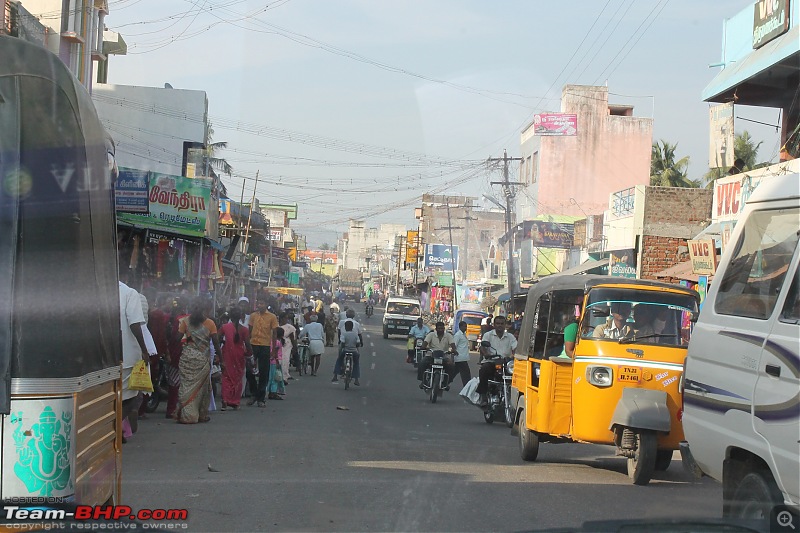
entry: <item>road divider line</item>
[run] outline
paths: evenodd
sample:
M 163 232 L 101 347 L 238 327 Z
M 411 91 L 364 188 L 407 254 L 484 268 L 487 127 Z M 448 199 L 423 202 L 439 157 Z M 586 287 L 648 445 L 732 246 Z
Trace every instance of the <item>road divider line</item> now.
M 376 366 L 376 363 L 373 362 L 371 365 L 371 369 L 374 370 Z

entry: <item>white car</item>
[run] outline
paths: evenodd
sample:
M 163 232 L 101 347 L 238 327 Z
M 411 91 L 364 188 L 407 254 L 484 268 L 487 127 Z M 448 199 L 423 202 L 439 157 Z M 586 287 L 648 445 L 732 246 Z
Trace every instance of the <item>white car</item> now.
M 416 323 L 417 319 L 421 317 L 421 306 L 420 301 L 414 298 L 396 297 L 389 297 L 387 300 L 383 317 L 383 335 L 384 339 L 388 339 L 390 334 L 407 336 L 409 331 Z
M 800 314 L 800 282 L 798 242 L 800 229 L 800 176 L 795 173 L 764 180 L 750 198 L 723 255 L 693 332 L 685 365 L 682 385 L 684 405 L 683 424 L 686 440 L 681 447 L 685 465 L 696 474 L 705 474 L 723 483 L 723 516 L 743 518 L 769 518 L 777 505 L 786 504 L 794 513 L 800 500 Z

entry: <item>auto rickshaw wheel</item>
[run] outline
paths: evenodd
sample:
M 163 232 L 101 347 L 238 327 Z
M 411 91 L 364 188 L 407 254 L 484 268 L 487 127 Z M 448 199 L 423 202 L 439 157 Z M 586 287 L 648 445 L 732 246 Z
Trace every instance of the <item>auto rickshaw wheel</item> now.
M 484 411 L 484 418 L 486 423 L 491 425 L 494 421 L 494 414 L 492 410 L 488 409 Z
M 526 422 L 525 408 L 523 407 L 520 413 L 519 424 L 519 433 L 520 455 L 524 461 L 535 461 L 538 455 L 539 445 L 539 439 L 538 434 L 527 429 Z
M 673 454 L 673 450 L 658 450 L 657 452 L 655 466 L 655 471 L 666 471 L 670 466 Z
M 637 485 L 647 485 L 652 477 L 656 465 L 657 451 L 657 437 L 655 432 L 646 430 L 635 430 L 636 450 L 633 457 L 627 458 L 627 467 L 629 478 Z

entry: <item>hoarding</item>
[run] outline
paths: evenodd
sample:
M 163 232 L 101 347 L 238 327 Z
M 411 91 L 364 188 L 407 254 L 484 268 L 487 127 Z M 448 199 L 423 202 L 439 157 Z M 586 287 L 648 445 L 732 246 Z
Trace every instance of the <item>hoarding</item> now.
M 209 204 L 211 200 L 212 180 L 204 178 L 192 178 L 149 172 L 149 214 L 141 214 L 121 212 L 117 214 L 117 221 L 140 227 L 161 230 L 176 234 L 201 237 L 205 235 Z
M 716 273 L 716 247 L 713 239 L 700 239 L 696 240 L 688 240 L 687 242 L 692 269 L 693 274 L 712 275 Z
M 405 263 L 416 263 L 418 259 L 418 239 L 419 231 L 407 231 L 406 240 L 406 254 Z
M 789 0 L 760 0 L 755 3 L 754 10 L 753 35 L 753 48 L 757 49 L 789 30 Z
M 609 274 L 614 277 L 633 278 L 637 278 L 636 259 L 636 253 L 634 249 L 624 249 L 610 252 L 609 261 Z
M 762 179 L 762 176 L 752 176 L 745 174 L 738 174 L 729 177 L 721 178 L 715 181 L 714 186 L 712 209 L 712 219 L 714 222 L 727 221 L 734 221 L 738 219 L 738 215 L 742 212 L 747 201 Z
M 577 114 L 546 113 L 544 114 L 534 114 L 534 134 L 542 136 L 575 136 L 577 133 Z
M 732 102 L 709 107 L 710 138 L 709 141 L 709 168 L 728 168 L 733 166 L 735 161 L 734 150 L 734 104 Z
M 135 169 L 120 167 L 114 190 L 115 192 L 115 207 L 117 212 L 121 212 L 149 214 L 149 172 Z
M 458 268 L 458 246 L 449 246 L 442 244 L 425 245 L 425 268 L 434 268 L 447 269 Z
M 561 248 L 568 249 L 573 246 L 574 238 L 574 225 L 551 222 L 535 221 L 525 221 L 523 224 L 523 240 L 532 240 L 534 246 L 548 248 Z

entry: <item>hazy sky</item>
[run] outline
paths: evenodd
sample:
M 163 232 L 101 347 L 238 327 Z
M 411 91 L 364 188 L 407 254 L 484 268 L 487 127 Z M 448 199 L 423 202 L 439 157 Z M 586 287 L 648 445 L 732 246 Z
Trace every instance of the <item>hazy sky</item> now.
M 720 58 L 722 20 L 745 8 L 751 0 L 575 0 L 571 1 L 385 0 L 110 0 L 106 26 L 122 34 L 129 46 L 129 55 L 110 57 L 110 83 L 206 90 L 216 141 L 227 141 L 231 149 L 220 153 L 234 166 L 234 177 L 224 179 L 231 196 L 238 200 L 244 180 L 247 197 L 251 195 L 256 170 L 261 178 L 257 192 L 260 201 L 300 203 L 300 217 L 294 226 L 314 244 L 334 241 L 349 217 L 367 217 L 369 225 L 390 222 L 412 224 L 415 197 L 430 191 L 476 195 L 491 192 L 489 181 L 498 179 L 480 161 L 503 154 L 519 155 L 519 132 L 536 111 L 557 110 L 563 84 L 608 84 L 614 102 L 635 104 L 635 114 L 654 118 L 654 138 L 678 142 L 680 156 L 691 156 L 690 177 L 700 177 L 707 169 L 708 105 L 700 100 L 701 91 L 719 70 L 708 66 Z M 763 143 L 759 158 L 767 160 L 778 152 L 776 129 L 737 120 L 736 132 L 746 129 Z M 739 107 L 736 115 L 776 124 L 778 111 Z

